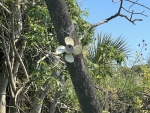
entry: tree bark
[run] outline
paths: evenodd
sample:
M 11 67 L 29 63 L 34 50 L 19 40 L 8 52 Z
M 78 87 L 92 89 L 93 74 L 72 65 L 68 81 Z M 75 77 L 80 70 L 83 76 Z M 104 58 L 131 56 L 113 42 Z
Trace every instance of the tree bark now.
M 43 92 L 43 91 L 39 89 L 36 93 L 36 96 L 38 96 L 34 98 L 33 103 L 33 107 L 30 112 L 33 113 L 41 113 L 42 105 L 42 103 L 45 97 L 46 93 L 47 92 Z
M 98 98 L 97 98 L 94 87 L 93 83 L 90 76 L 82 54 L 80 54 L 75 56 L 75 59 L 73 63 L 66 63 L 71 77 L 72 82 L 74 86 L 76 93 L 78 97 L 81 108 L 84 113 L 101 113 L 101 109 Z M 45 0 L 47 6 L 53 23 L 58 39 L 58 40 L 61 45 L 65 45 L 64 37 L 69 36 L 68 34 L 69 32 L 72 39 L 73 37 L 75 44 L 76 45 L 78 45 L 79 44 L 75 29 L 74 30 L 74 26 L 72 23 L 71 18 L 68 11 L 66 4 L 64 0 Z
M 44 90 L 38 89 L 37 93 L 36 91 L 36 96 L 33 101 L 33 107 L 30 112 L 33 113 L 41 113 L 43 102 L 44 99 L 48 90 L 49 90 L 50 86 L 48 82 L 49 81 L 46 81 L 44 87 L 45 85 Z
M 3 75 L 5 74 L 3 73 L 1 74 L 0 75 L 0 113 L 6 113 L 6 89 L 8 82 L 8 77 Z

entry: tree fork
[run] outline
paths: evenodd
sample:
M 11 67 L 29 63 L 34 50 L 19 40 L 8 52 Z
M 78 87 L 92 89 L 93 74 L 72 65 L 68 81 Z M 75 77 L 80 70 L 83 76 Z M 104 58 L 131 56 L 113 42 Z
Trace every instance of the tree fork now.
M 99 101 L 96 95 L 95 89 L 92 81 L 90 76 L 86 65 L 84 61 L 83 56 L 84 55 L 80 54 L 76 56 L 73 63 L 66 63 L 69 71 L 74 88 L 78 97 L 81 108 L 84 113 L 101 113 L 101 109 Z M 64 37 L 65 38 L 66 36 L 70 36 L 72 37 L 75 43 L 75 45 L 79 44 L 75 29 L 74 30 L 74 25 L 73 25 L 66 5 L 65 0 L 45 0 L 46 4 L 50 14 L 57 36 L 58 40 L 61 45 L 65 45 Z M 71 34 L 68 34 L 69 33 Z

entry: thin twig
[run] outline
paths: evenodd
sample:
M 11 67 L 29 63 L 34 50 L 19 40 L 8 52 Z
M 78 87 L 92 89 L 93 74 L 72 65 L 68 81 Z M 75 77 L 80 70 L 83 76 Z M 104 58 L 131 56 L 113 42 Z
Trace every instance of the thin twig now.
M 134 4 L 136 4 L 145 8 L 149 10 L 150 10 L 150 8 L 146 6 L 136 2 L 134 2 L 130 0 L 124 0 L 130 2 Z
M 142 15 L 146 17 L 149 17 L 143 13 L 145 12 L 143 11 L 139 13 L 135 13 L 133 9 L 132 12 L 128 10 L 123 7 L 121 8 L 128 13 L 132 14 L 130 15 L 137 14 Z
M 132 20 L 132 18 L 129 18 L 126 16 L 122 14 L 119 14 L 120 17 L 124 17 L 125 18 L 129 21 L 135 25 L 135 21 L 142 21 L 142 19 L 136 19 Z M 132 15 L 130 16 L 132 17 Z
M 132 6 L 133 7 L 135 4 L 136 3 L 139 1 L 137 0 L 138 1 L 134 1 L 136 2 L 132 4 L 129 8 L 128 10 L 130 10 Z

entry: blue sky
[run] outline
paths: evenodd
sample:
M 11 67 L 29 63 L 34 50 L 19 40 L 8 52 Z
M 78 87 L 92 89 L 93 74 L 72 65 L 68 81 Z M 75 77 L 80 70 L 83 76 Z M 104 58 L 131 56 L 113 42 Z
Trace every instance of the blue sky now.
M 143 19 L 143 21 L 141 22 L 137 21 L 135 26 L 124 18 L 118 17 L 96 28 L 95 33 L 101 32 L 106 33 L 111 33 L 113 37 L 119 37 L 121 34 L 125 38 L 128 44 L 129 48 L 131 48 L 131 56 L 135 56 L 136 52 L 136 51 L 140 51 L 138 44 L 142 44 L 142 40 L 146 40 L 145 41 L 147 44 L 147 51 L 143 51 L 143 55 L 146 59 L 149 55 L 150 57 L 150 10 L 148 10 L 139 6 L 135 6 L 133 7 L 134 11 L 142 12 L 143 11 L 145 12 L 143 13 L 149 16 L 147 17 L 139 15 L 136 15 L 133 17 Z M 77 0 L 81 3 L 82 7 L 81 8 L 86 10 L 89 14 L 88 18 L 83 17 L 87 20 L 87 21 L 93 24 L 101 21 L 109 17 L 117 12 L 119 7 L 119 3 L 112 3 L 112 0 Z M 148 0 L 139 0 L 139 2 L 147 6 L 148 7 L 150 7 L 150 1 Z M 128 8 L 129 4 L 125 3 L 124 2 L 124 6 Z M 125 15 L 129 15 L 127 13 L 123 12 Z

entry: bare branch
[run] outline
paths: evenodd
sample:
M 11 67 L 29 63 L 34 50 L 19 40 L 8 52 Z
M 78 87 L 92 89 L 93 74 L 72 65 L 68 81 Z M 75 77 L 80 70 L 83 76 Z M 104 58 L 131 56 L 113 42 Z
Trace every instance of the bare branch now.
M 112 0 L 113 4 L 114 3 L 120 2 L 120 0 Z
M 27 88 L 28 90 L 31 84 L 31 81 L 27 81 L 29 82 L 26 82 L 26 84 L 18 90 L 15 96 L 15 103 L 18 102 L 18 101 L 23 95 L 27 90 Z
M 144 14 L 144 11 L 143 11 L 139 13 L 138 12 L 134 12 L 134 10 L 132 10 L 132 12 L 123 7 L 123 0 L 114 0 L 116 1 L 112 0 L 113 3 L 120 2 L 120 5 L 117 13 L 101 21 L 90 26 L 90 28 L 81 36 L 80 41 L 85 37 L 88 33 L 89 32 L 94 28 L 108 22 L 109 21 L 119 16 L 122 17 L 123 17 L 133 24 L 135 24 L 135 21 L 142 21 L 142 19 L 133 19 L 133 15 L 138 14 L 138 15 L 142 15 L 147 17 L 148 16 Z M 134 2 L 130 0 L 124 0 L 132 3 L 133 3 L 129 8 L 129 9 L 134 5 L 138 5 L 143 7 L 149 10 L 150 10 L 150 8 L 147 7 L 139 3 L 138 4 L 138 0 Z M 131 14 L 130 18 L 127 16 L 123 14 L 121 14 L 121 11 L 122 9 L 128 13 Z
M 21 58 L 22 58 L 24 50 L 26 46 L 25 42 L 23 40 L 23 44 L 22 42 L 21 45 L 18 50 L 19 52 L 18 53 Z M 14 63 L 13 73 L 15 76 L 18 71 L 19 65 L 19 61 L 17 61 L 15 62 Z
M 1 23 L 0 24 L 0 28 L 8 32 L 9 34 L 10 32 L 10 30 L 5 27 L 6 26 Z
M 49 57 L 50 54 L 47 54 L 39 60 L 37 61 L 37 65 L 38 64 L 46 58 Z
M 41 59 L 37 61 L 37 70 L 39 66 L 39 63 L 45 59 L 50 56 L 50 54 L 46 54 L 46 55 L 41 58 Z
M 0 6 L 6 11 L 10 14 L 12 13 L 0 2 Z
M 11 40 L 14 51 L 16 56 L 22 67 L 24 73 L 27 80 L 28 82 L 29 78 L 27 71 L 23 62 L 18 52 L 17 53 L 17 48 L 16 50 L 14 39 Z
M 123 0 L 120 1 L 120 6 L 117 13 L 112 16 L 111 16 L 100 22 L 94 24 L 87 30 L 85 34 L 83 34 L 83 36 L 79 39 L 81 40 L 86 36 L 88 32 L 89 32 L 94 28 L 102 24 L 106 23 L 111 20 L 115 18 L 120 14 L 123 3 Z
M 142 15 L 146 17 L 149 17 L 143 13 L 145 12 L 143 11 L 139 13 L 135 13 L 133 9 L 132 12 L 128 10 L 123 7 L 122 8 L 123 10 L 133 15 L 135 14 Z
M 118 15 L 119 17 L 119 13 L 120 14 L 123 2 L 123 0 L 121 0 L 120 5 L 118 12 L 114 15 L 108 18 L 107 18 L 104 20 L 98 23 L 92 25 L 89 31 L 94 28 L 102 24 L 106 23 L 111 20 L 117 17 Z
M 124 17 L 125 18 L 129 21 L 135 25 L 135 21 L 142 21 L 142 19 L 136 19 L 132 20 L 132 14 L 130 18 L 129 18 L 126 16 L 122 14 L 119 14 L 120 17 Z
M 5 53 L 6 59 L 8 70 L 10 81 L 12 88 L 13 92 L 16 92 L 16 88 L 14 79 L 13 78 L 12 68 L 11 65 L 9 56 L 7 48 L 5 38 L 4 40 L 3 36 L 0 35 L 0 36 L 2 40 L 3 48 Z
M 150 8 L 146 6 L 136 2 L 134 2 L 130 0 L 124 0 L 130 2 L 134 4 L 136 4 L 145 8 L 149 10 L 150 10 Z
M 134 1 L 136 2 L 132 4 L 129 8 L 128 10 L 130 10 L 132 6 L 133 7 L 135 4 L 136 3 L 139 1 L 137 0 L 138 1 Z

